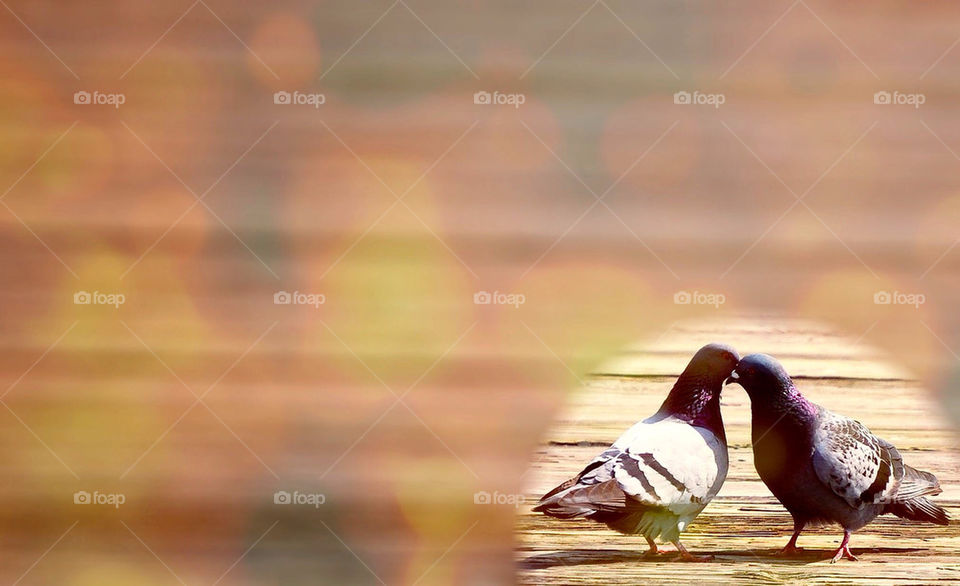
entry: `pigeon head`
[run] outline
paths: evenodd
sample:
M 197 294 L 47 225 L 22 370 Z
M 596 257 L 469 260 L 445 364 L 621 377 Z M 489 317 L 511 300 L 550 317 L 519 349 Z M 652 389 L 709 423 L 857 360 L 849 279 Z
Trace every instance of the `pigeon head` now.
M 660 412 L 665 415 L 673 415 L 703 426 L 722 434 L 723 432 L 719 408 L 719 397 L 725 380 L 732 372 L 739 360 L 739 355 L 731 346 L 713 343 L 705 346 L 696 352 L 678 379 L 661 407 Z
M 732 372 L 739 362 L 740 358 L 736 350 L 730 346 L 717 343 L 711 343 L 698 350 L 690 361 L 680 378 L 692 377 L 709 382 L 712 388 L 714 382 L 718 386 L 717 391 L 723 382 Z
M 748 394 L 753 402 L 770 400 L 796 393 L 792 380 L 783 367 L 777 360 L 767 354 L 752 354 L 742 358 L 726 380 L 726 384 L 735 383 L 740 384 Z

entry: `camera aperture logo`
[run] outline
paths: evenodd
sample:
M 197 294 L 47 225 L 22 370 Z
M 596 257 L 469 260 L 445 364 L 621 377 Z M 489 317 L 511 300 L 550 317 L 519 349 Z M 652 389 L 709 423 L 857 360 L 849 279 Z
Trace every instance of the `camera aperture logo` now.
M 75 305 L 111 305 L 117 308 L 125 303 L 125 295 L 121 293 L 107 293 L 96 291 L 91 292 L 83 291 L 78 291 L 74 293 L 73 300 Z
M 498 91 L 491 92 L 485 91 L 479 91 L 473 94 L 473 100 L 475 105 L 510 105 L 518 109 L 526 100 L 525 94 L 521 93 L 502 93 Z
M 518 508 L 524 503 L 525 499 L 524 495 L 519 493 L 515 494 L 500 493 L 498 490 L 491 493 L 487 491 L 479 491 L 474 494 L 474 504 L 481 505 L 510 505 Z
M 674 303 L 678 305 L 709 305 L 717 308 L 725 303 L 726 299 L 725 295 L 721 293 L 712 293 L 696 291 L 691 292 L 685 291 L 677 291 L 673 297 Z
M 284 291 L 277 291 L 273 297 L 275 305 L 310 305 L 316 308 L 325 303 L 325 295 L 317 293 L 305 293 L 297 291 L 290 292 Z
M 92 493 L 85 491 L 78 491 L 73 494 L 73 503 L 79 505 L 104 505 L 113 506 L 117 508 L 126 502 L 126 496 L 122 493 L 101 493 L 99 490 Z
M 274 104 L 281 105 L 304 105 L 313 106 L 316 110 L 325 103 L 325 94 L 321 93 L 304 93 L 299 91 L 289 92 L 280 90 L 274 93 L 273 98 Z
M 874 293 L 873 300 L 875 305 L 910 305 L 917 309 L 921 305 L 925 303 L 925 295 L 921 293 L 907 293 L 896 291 L 878 291 Z
M 320 505 L 325 504 L 326 498 L 324 493 L 302 493 L 298 491 L 289 492 L 281 490 L 274 493 L 274 504 L 281 505 L 308 505 L 318 509 Z
M 917 109 L 926 102 L 925 94 L 919 93 L 904 93 L 897 91 L 890 92 L 888 91 L 879 91 L 874 94 L 874 104 L 881 105 L 905 105 L 912 106 Z
M 113 106 L 117 109 L 127 101 L 124 93 L 105 93 L 97 91 L 90 92 L 82 90 L 74 92 L 73 99 L 74 104 L 81 105 L 109 105 Z
M 479 291 L 473 294 L 474 304 L 481 305 L 512 305 L 516 308 L 525 303 L 525 295 L 517 293 L 504 293 L 497 291 L 491 293 L 486 291 Z
M 691 92 L 685 91 L 679 91 L 673 94 L 673 100 L 675 104 L 682 105 L 709 105 L 718 108 L 725 103 L 726 99 L 724 94 L 720 93 L 706 93 L 698 91 Z

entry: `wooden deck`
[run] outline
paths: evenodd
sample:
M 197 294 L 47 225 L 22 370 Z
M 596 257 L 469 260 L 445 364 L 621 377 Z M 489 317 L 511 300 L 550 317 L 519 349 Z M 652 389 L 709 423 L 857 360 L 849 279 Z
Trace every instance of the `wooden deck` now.
M 718 496 L 682 537 L 690 550 L 717 556 L 711 564 L 692 564 L 643 558 L 646 545 L 642 538 L 622 536 L 601 525 L 584 520 L 562 521 L 531 513 L 528 505 L 518 520 L 517 562 L 523 584 L 748 583 L 794 583 L 802 581 L 868 584 L 929 583 L 960 580 L 960 532 L 955 524 L 945 527 L 911 523 L 885 515 L 855 534 L 851 545 L 861 561 L 830 564 L 828 559 L 842 534 L 835 526 L 808 530 L 800 536 L 805 555 L 788 561 L 771 555 L 786 543 L 793 528 L 789 516 L 760 481 L 753 467 L 749 426 L 749 399 L 740 387 L 725 388 L 722 407 L 729 442 L 730 472 Z M 960 509 L 960 462 L 956 455 L 954 434 L 929 393 L 868 347 L 809 323 L 748 320 L 719 322 L 691 329 L 680 325 L 661 339 L 654 351 L 630 353 L 612 361 L 611 367 L 591 377 L 544 439 L 528 477 L 529 502 L 573 474 L 629 425 L 655 410 L 692 351 L 709 340 L 727 340 L 743 352 L 764 351 L 780 358 L 809 398 L 833 410 L 854 417 L 898 446 L 908 464 L 936 473 L 945 490 L 936 500 L 956 517 Z
M 853 548 L 908 548 L 906 553 L 864 551 L 864 562 L 824 568 L 767 560 L 763 554 L 786 541 L 787 524 L 749 469 L 744 395 L 735 388 L 725 398 L 735 466 L 723 495 L 687 533 L 691 548 L 720 553 L 720 563 L 699 568 L 638 561 L 639 544 L 601 529 L 522 515 L 517 552 L 515 507 L 475 506 L 476 491 L 536 494 L 578 468 L 598 447 L 549 445 L 549 441 L 606 443 L 657 404 L 695 347 L 714 339 L 783 356 L 816 398 L 870 424 L 943 479 L 949 504 L 956 496 L 947 422 L 910 414 L 959 412 L 960 172 L 959 3 L 884 2 L 863 6 L 821 0 L 725 3 L 564 0 L 555 2 L 288 0 L 281 2 L 4 0 L 0 13 L 0 473 L 0 583 L 26 585 L 307 584 L 507 584 L 519 569 L 525 582 L 703 580 L 705 576 L 790 579 L 793 571 L 946 581 L 953 576 L 952 537 L 929 538 L 940 530 L 881 521 L 858 535 Z M 915 91 L 927 96 L 923 107 L 873 104 L 874 91 Z M 324 493 L 322 508 L 275 505 L 277 490 Z M 76 490 L 125 494 L 119 509 L 73 504 Z M 475 91 L 522 92 L 522 108 L 474 104 Z M 674 104 L 677 91 L 723 92 L 722 108 Z M 924 293 L 925 306 L 875 305 L 878 290 Z M 325 94 L 323 107 L 274 104 L 277 90 Z M 721 292 L 724 306 L 676 305 L 678 290 Z M 522 307 L 474 304 L 479 290 L 523 293 Z M 124 293 L 123 306 L 73 304 L 80 290 Z M 278 290 L 325 294 L 322 306 L 273 304 Z M 73 103 L 76 91 L 125 94 L 122 107 Z M 604 358 L 609 366 L 556 422 L 573 389 Z M 747 316 L 710 330 L 670 324 L 706 316 Z M 921 393 L 915 377 L 942 394 L 943 407 L 910 401 Z M 802 321 L 768 319 L 771 314 L 834 324 L 852 339 Z M 826 532 L 803 540 L 825 551 L 837 538 Z M 889 360 L 868 353 L 868 344 L 899 351 Z

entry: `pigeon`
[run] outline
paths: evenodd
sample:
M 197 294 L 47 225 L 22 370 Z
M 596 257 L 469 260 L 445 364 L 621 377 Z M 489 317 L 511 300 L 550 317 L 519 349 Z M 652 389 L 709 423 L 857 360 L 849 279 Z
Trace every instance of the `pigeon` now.
M 844 529 L 844 537 L 831 562 L 842 559 L 857 560 L 848 547 L 851 534 L 882 514 L 889 513 L 905 519 L 947 525 L 948 513 L 925 497 L 941 493 L 939 482 L 933 474 L 915 469 L 903 463 L 902 456 L 894 445 L 874 435 L 860 422 L 831 412 L 809 401 L 802 396 L 783 367 L 771 356 L 752 353 L 741 360 L 726 383 L 739 383 L 750 397 L 752 408 L 752 436 L 755 466 L 760 478 L 793 517 L 794 534 L 780 553 L 787 556 L 802 550 L 795 545 L 804 526 L 837 523 Z
M 719 344 L 708 344 L 696 353 L 676 382 L 660 408 L 654 415 L 635 424 L 608 448 L 595 458 L 578 474 L 544 495 L 533 510 L 560 519 L 583 517 L 605 524 L 612 529 L 625 534 L 643 534 L 648 542 L 650 556 L 660 554 L 655 538 L 673 542 L 683 561 L 707 561 L 713 557 L 690 554 L 679 541 L 680 534 L 698 515 L 716 495 L 725 479 L 728 468 L 727 444 L 719 406 L 719 396 L 725 382 L 740 358 L 733 348 Z

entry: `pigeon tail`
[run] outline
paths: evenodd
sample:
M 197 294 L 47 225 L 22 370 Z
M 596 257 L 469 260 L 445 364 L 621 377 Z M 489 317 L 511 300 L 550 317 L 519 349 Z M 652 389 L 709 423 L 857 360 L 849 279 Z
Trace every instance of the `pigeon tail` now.
M 891 513 L 899 517 L 910 520 L 933 523 L 940 525 L 949 525 L 949 515 L 945 510 L 924 497 L 920 497 L 909 500 L 888 505 L 884 512 Z
M 555 504 L 544 504 L 533 508 L 532 511 L 542 513 L 547 516 L 559 519 L 568 519 L 585 516 L 592 511 L 581 509 L 573 509 L 553 506 Z
M 896 496 L 897 500 L 910 500 L 914 498 L 931 495 L 936 495 L 942 492 L 938 479 L 932 473 L 918 470 L 907 465 L 904 465 L 904 474 Z

